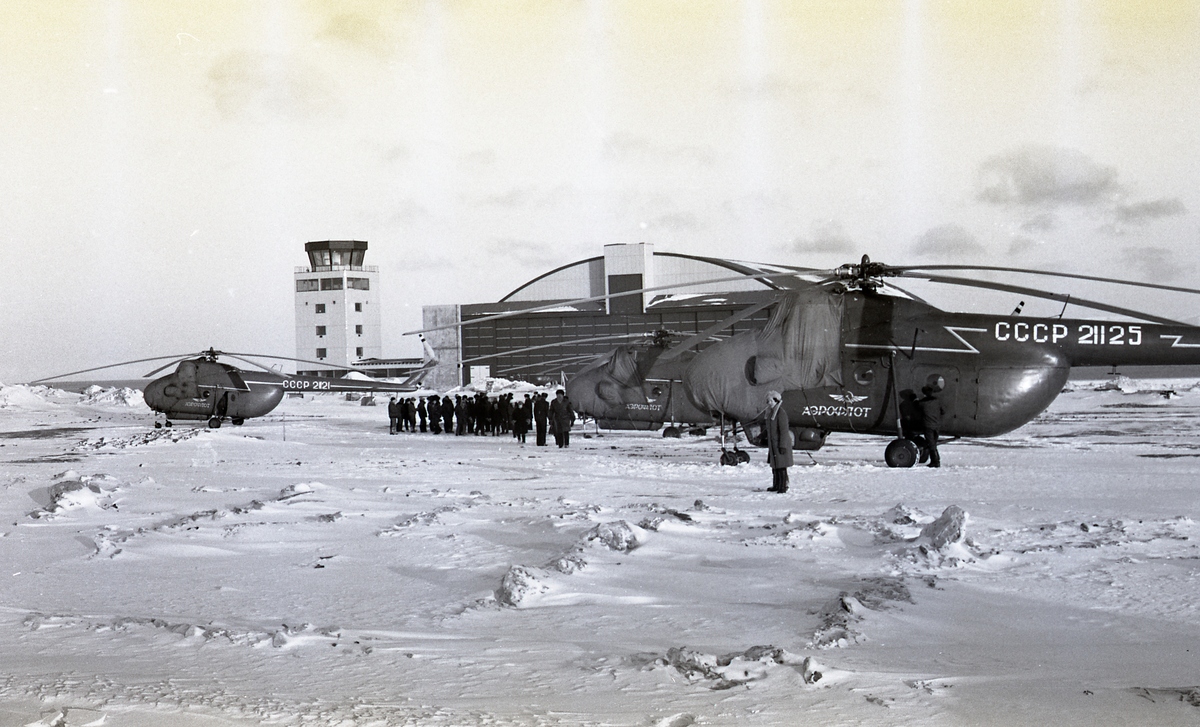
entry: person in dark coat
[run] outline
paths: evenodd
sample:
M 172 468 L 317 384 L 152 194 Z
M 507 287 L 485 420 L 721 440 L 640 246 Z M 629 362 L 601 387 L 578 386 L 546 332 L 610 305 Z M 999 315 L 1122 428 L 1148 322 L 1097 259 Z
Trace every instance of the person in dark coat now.
M 532 409 L 536 432 L 536 446 L 546 446 L 547 442 L 546 439 L 548 418 L 549 414 L 549 405 L 546 394 L 543 392 L 538 394 L 534 401 Z
M 406 430 L 410 433 L 416 432 L 417 427 L 416 423 L 417 419 L 416 403 L 413 398 L 409 397 L 405 399 L 405 419 L 404 423 Z
M 388 405 L 389 427 L 389 434 L 396 434 L 398 429 L 400 417 L 399 406 L 396 397 L 391 397 Z
M 452 434 L 454 431 L 454 425 L 455 409 L 454 402 L 450 399 L 449 394 L 443 397 L 441 404 L 441 410 L 443 418 L 443 431 L 447 434 Z
M 435 395 L 428 398 L 426 408 L 429 419 L 429 425 L 431 433 L 435 434 L 440 434 L 442 430 L 441 421 L 442 417 L 440 400 L 439 396 Z
M 427 411 L 426 400 L 424 397 L 420 397 L 417 406 L 416 411 L 419 418 L 419 431 L 423 433 L 427 432 Z
M 462 436 L 468 434 L 468 409 L 467 402 L 463 396 L 456 396 L 456 401 L 454 410 L 456 422 L 455 435 Z
M 515 439 L 522 444 L 526 443 L 526 434 L 528 430 L 528 421 L 529 412 L 523 403 L 515 403 L 510 406 L 510 413 L 511 417 L 513 434 Z
M 922 388 L 923 397 L 920 401 L 924 431 L 925 447 L 928 453 L 929 460 L 928 467 L 940 468 L 940 456 L 937 448 L 939 433 L 944 412 L 942 405 L 937 396 L 937 391 L 929 386 Z
M 915 393 L 910 388 L 900 392 L 900 401 L 899 406 L 901 425 L 903 437 L 917 446 L 920 464 L 926 462 L 928 458 L 928 452 L 924 435 L 924 430 L 922 406 Z
M 768 462 L 773 474 L 773 484 L 769 491 L 780 493 L 787 492 L 789 484 L 788 468 L 793 464 L 793 445 L 787 412 L 782 406 L 782 395 L 776 391 L 769 391 L 768 396 L 768 403 L 766 415 L 766 426 L 768 438 Z
M 556 394 L 556 398 L 550 405 L 550 419 L 551 429 L 555 437 L 556 443 L 560 448 L 568 447 L 570 429 L 576 418 L 569 400 L 565 395 L 564 390 L 559 389 Z

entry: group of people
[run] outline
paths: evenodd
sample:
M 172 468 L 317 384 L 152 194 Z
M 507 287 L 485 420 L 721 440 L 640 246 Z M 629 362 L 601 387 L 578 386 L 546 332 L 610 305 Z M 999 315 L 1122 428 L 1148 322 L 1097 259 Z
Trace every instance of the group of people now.
M 512 393 L 502 394 L 493 399 L 484 393 L 451 396 L 392 397 L 388 403 L 389 434 L 409 432 L 464 435 L 468 434 L 497 436 L 511 434 L 519 443 L 526 443 L 526 435 L 533 429 L 537 446 L 547 446 L 547 433 L 552 433 L 559 448 L 569 446 L 571 428 L 575 421 L 575 414 L 565 391 L 559 389 L 552 401 L 545 392 L 526 394 L 523 400 L 517 401 Z

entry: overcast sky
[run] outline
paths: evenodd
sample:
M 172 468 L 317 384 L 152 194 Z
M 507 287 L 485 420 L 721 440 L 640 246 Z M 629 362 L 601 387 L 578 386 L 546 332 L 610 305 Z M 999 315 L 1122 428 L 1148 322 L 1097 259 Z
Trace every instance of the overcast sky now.
M 421 305 L 490 301 L 552 267 L 600 254 L 604 243 L 650 241 L 659 250 L 822 267 L 870 256 L 893 264 L 972 263 L 1031 266 L 1187 285 L 1197 283 L 1196 243 L 1200 240 L 1200 7 L 1193 2 L 977 2 L 604 0 L 330 1 L 17 0 L 0 4 L 1 217 L 6 276 L 0 300 L 0 381 L 11 383 L 125 359 L 217 348 L 294 356 L 293 268 L 305 264 L 305 240 L 367 239 L 367 264 L 381 268 L 385 356 L 419 355 L 419 347 L 399 334 L 420 326 Z

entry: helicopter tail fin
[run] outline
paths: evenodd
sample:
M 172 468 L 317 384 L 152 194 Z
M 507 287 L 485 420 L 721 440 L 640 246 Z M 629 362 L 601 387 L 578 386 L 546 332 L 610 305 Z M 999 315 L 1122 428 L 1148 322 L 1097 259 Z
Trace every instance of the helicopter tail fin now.
M 420 368 L 413 371 L 402 383 L 402 385 L 415 387 L 419 386 L 432 369 L 439 365 L 439 359 L 426 338 L 422 335 L 420 338 L 423 348 L 423 364 Z

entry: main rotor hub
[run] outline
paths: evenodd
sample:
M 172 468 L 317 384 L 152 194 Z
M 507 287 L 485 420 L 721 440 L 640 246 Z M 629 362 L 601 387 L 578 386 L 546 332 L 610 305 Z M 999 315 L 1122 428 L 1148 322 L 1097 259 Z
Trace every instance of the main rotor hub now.
M 888 266 L 882 263 L 872 262 L 868 255 L 864 254 L 860 263 L 842 265 L 835 270 L 835 276 L 846 285 L 847 289 L 860 289 L 870 291 L 874 291 L 883 284 L 882 277 L 887 274 Z

